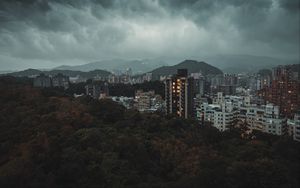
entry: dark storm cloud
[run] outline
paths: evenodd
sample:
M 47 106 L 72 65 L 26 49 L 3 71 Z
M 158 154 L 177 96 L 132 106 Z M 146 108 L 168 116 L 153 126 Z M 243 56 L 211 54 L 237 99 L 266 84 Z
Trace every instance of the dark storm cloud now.
M 288 10 L 288 11 L 295 12 L 295 13 L 300 10 L 300 5 L 299 0 L 279 0 L 279 3 L 281 7 Z
M 275 56 L 290 58 L 299 58 L 299 0 L 293 0 L 152 0 L 11 0 L 0 0 L 0 58 L 1 62 L 36 60 L 51 62 L 64 62 L 68 63 L 120 57 L 125 58 L 144 58 L 163 56 L 176 56 L 184 58 L 202 55 L 198 52 L 206 54 L 230 53 Z

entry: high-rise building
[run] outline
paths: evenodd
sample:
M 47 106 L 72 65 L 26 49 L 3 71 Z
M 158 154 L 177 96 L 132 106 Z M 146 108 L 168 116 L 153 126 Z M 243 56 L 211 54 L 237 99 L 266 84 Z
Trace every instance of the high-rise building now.
M 172 77 L 166 79 L 165 83 L 166 113 L 169 114 L 174 114 L 180 117 L 186 118 L 194 116 L 193 115 L 193 78 L 189 78 L 188 75 L 187 69 L 177 69 L 177 74 L 172 76 Z
M 224 74 L 223 76 L 223 80 L 222 84 L 221 84 L 217 86 L 217 90 L 218 92 L 222 92 L 225 95 L 234 95 L 236 93 L 236 89 L 238 81 L 238 79 L 237 75 L 233 74 Z
M 69 87 L 69 77 L 64 75 L 60 73 L 58 74 L 54 76 L 53 75 L 52 82 L 53 87 L 63 87 L 64 89 L 68 89 Z
M 203 96 L 205 93 L 205 80 L 204 76 L 200 73 L 191 73 L 191 76 L 194 80 L 194 94 L 197 95 Z
M 299 65 L 287 65 L 285 66 L 279 66 L 273 69 L 273 79 L 271 85 L 259 91 L 259 95 L 268 103 L 272 103 L 280 107 L 280 113 L 287 117 L 292 117 L 295 112 L 299 109 L 300 105 L 300 96 L 299 89 L 300 91 L 299 70 L 298 71 Z
M 51 79 L 49 76 L 42 73 L 43 74 L 41 74 L 38 76 L 34 78 L 34 82 L 33 83 L 34 87 L 42 87 L 42 88 L 46 87 L 50 87 L 52 86 Z

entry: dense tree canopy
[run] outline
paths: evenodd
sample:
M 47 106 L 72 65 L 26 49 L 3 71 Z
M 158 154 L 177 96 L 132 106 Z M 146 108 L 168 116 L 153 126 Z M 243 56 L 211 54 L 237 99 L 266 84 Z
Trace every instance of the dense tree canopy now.
M 135 91 L 138 90 L 148 91 L 152 90 L 156 92 L 155 93 L 160 95 L 164 98 L 165 93 L 164 92 L 164 83 L 159 81 L 149 81 L 151 82 L 147 82 L 136 84 L 130 85 L 132 84 L 125 84 L 121 83 L 117 84 L 111 84 L 109 85 L 109 89 L 110 95 L 115 96 L 121 96 L 134 97 L 135 95 Z
M 84 97 L 76 99 L 55 93 L 45 95 L 45 91 L 31 87 L 12 78 L 0 78 L 0 187 L 131 187 L 238 187 L 299 187 L 299 177 L 300 171 L 299 160 L 300 156 L 299 144 L 292 141 L 288 138 L 269 136 L 257 134 L 255 140 L 240 138 L 239 130 L 221 133 L 209 126 L 200 127 L 196 122 L 155 114 L 141 114 L 136 111 L 127 110 L 111 101 L 106 100 L 96 101 L 90 98 Z

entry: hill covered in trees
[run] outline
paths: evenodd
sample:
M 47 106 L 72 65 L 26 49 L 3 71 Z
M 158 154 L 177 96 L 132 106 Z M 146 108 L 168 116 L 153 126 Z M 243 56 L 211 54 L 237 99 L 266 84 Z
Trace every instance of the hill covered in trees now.
M 59 73 L 63 74 L 67 76 L 74 77 L 78 76 L 78 75 L 84 78 L 93 78 L 97 76 L 106 77 L 108 77 L 111 73 L 107 71 L 103 70 L 99 70 L 99 69 L 86 72 L 74 70 L 55 70 L 43 71 L 36 69 L 26 69 L 26 70 L 10 73 L 6 74 L 9 76 L 22 77 L 28 77 L 34 75 L 38 75 L 42 73 L 46 74 L 47 75 L 55 75 Z
M 66 96 L 62 93 L 56 93 L 50 94 L 44 90 L 33 88 L 25 82 L 21 82 L 11 77 L 2 77 L 0 81 L 0 178 L 0 187 L 134 187 L 231 187 L 299 187 L 299 157 L 299 144 L 284 137 L 277 137 L 257 134 L 255 139 L 240 139 L 240 130 L 234 129 L 229 132 L 221 133 L 209 126 L 200 127 L 196 122 L 158 114 L 141 114 L 135 111 L 127 110 L 111 101 L 107 100 L 96 101 L 90 98 L 83 97 L 74 99 Z
M 177 73 L 177 69 L 188 69 L 188 72 L 191 73 L 197 73 L 201 72 L 204 75 L 212 74 L 213 75 L 222 74 L 222 71 L 219 69 L 215 67 L 204 62 L 200 62 L 193 60 L 186 60 L 176 65 L 170 66 L 163 66 L 152 71 L 151 72 L 153 75 L 153 79 L 159 79 L 160 76 L 165 76 L 172 75 Z

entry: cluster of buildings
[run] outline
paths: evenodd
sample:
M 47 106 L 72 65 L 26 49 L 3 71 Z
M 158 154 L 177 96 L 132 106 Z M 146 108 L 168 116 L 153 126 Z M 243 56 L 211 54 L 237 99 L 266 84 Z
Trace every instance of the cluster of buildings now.
M 152 80 L 152 73 L 136 76 L 132 76 L 132 72 L 130 69 L 124 73 L 120 74 L 112 74 L 106 79 L 95 79 L 91 82 L 86 83 L 85 88 L 85 94 L 96 99 L 108 98 L 124 106 L 128 109 L 135 109 L 141 112 L 146 112 L 163 111 L 167 114 L 171 114 L 184 118 L 192 118 L 198 120 L 200 124 L 209 123 L 220 131 L 224 131 L 228 130 L 233 126 L 246 126 L 249 132 L 258 131 L 275 135 L 291 135 L 295 140 L 300 141 L 300 95 L 299 66 L 295 65 L 288 65 L 275 67 L 271 74 L 262 74 L 252 75 L 248 77 L 234 74 L 210 75 L 203 75 L 200 73 L 194 73 L 188 74 L 187 69 L 178 69 L 177 74 L 163 77 L 165 85 L 165 97 L 164 99 L 153 91 L 147 91 L 137 90 L 134 97 L 114 96 L 109 96 L 109 84 L 122 83 L 129 84 L 140 83 Z M 59 87 L 68 88 L 70 81 L 69 77 L 59 74 L 52 76 L 42 74 L 34 78 L 34 86 L 39 87 Z
M 265 105 L 258 105 L 252 102 L 250 96 L 225 96 L 220 92 L 214 100 L 212 104 L 208 104 L 207 102 L 202 103 L 201 107 L 197 109 L 197 119 L 202 123 L 206 122 L 210 122 L 212 126 L 216 127 L 220 131 L 224 131 L 228 130 L 232 127 L 235 127 L 239 125 L 246 125 L 250 132 L 254 130 L 264 132 L 269 134 L 278 135 L 282 135 L 285 133 L 286 123 L 286 119 L 281 116 L 279 112 L 279 107 L 274 105 L 270 103 Z
M 135 99 L 134 108 L 141 112 L 149 112 L 162 111 L 164 107 L 164 102 L 163 98 L 159 95 L 155 94 L 155 92 L 151 90 L 152 91 L 145 92 L 142 90 L 137 90 L 135 94 Z
M 108 83 L 115 84 L 119 83 L 128 84 L 135 84 L 139 83 L 148 82 L 152 80 L 152 73 L 147 73 L 140 75 L 136 75 L 132 76 L 131 74 L 119 74 L 121 75 L 116 74 L 112 74 L 108 76 L 108 80 L 107 78 Z
M 300 135 L 300 111 L 296 111 L 300 109 L 300 100 L 299 73 L 294 70 L 292 65 L 276 67 L 273 71 L 272 79 L 268 76 L 260 76 L 256 83 L 258 87 L 256 90 L 258 94 L 250 92 L 244 89 L 238 89 L 238 80 L 236 75 L 226 74 L 222 76 L 217 75 L 213 78 L 208 79 L 199 74 L 188 74 L 186 69 L 179 69 L 176 75 L 171 76 L 165 79 L 165 110 L 167 114 L 172 114 L 180 117 L 197 119 L 201 124 L 208 122 L 220 131 L 224 131 L 228 130 L 233 126 L 245 125 L 250 132 L 254 131 L 259 131 L 270 134 L 277 135 L 292 135 L 294 139 L 299 141 Z M 207 80 L 210 80 L 210 84 L 206 84 Z
M 141 112 L 150 112 L 163 111 L 164 109 L 164 101 L 160 95 L 155 94 L 155 92 L 153 91 L 149 91 L 145 92 L 142 90 L 137 90 L 134 97 L 115 96 L 109 97 L 112 100 L 122 105 L 128 109 L 135 109 Z
M 273 103 L 280 106 L 280 113 L 284 115 L 284 116 L 288 118 L 292 118 L 295 113 L 300 107 L 300 88 L 299 65 L 287 65 L 285 66 L 279 66 L 273 69 L 272 80 L 270 84 L 264 87 L 258 91 L 258 95 L 260 96 L 267 102 Z
M 59 73 L 59 74 L 52 76 L 47 75 L 43 74 L 41 74 L 35 77 L 33 81 L 33 86 L 36 87 L 48 88 L 51 87 L 60 87 L 66 89 L 70 88 L 69 87 L 70 82 L 69 77 Z
M 224 131 L 228 130 L 231 126 L 233 126 L 238 116 L 238 106 L 239 104 L 237 99 L 235 104 L 229 97 L 228 99 L 227 97 L 226 101 L 221 92 L 219 92 L 213 103 L 210 104 L 206 101 L 204 99 L 200 106 L 196 107 L 196 117 L 201 123 L 208 122 L 213 126 L 217 128 L 220 131 Z
M 92 82 L 85 85 L 85 93 L 86 95 L 91 97 L 95 99 L 101 99 L 105 98 L 109 96 L 109 91 L 108 84 L 106 82 L 98 81 L 92 81 Z
M 231 95 L 235 94 L 238 82 L 237 75 L 234 74 L 214 75 L 203 76 L 201 73 L 193 73 L 189 75 L 187 69 L 178 69 L 177 74 L 164 78 L 165 86 L 165 94 L 166 114 L 176 114 L 180 117 L 188 118 L 195 118 L 196 114 L 195 110 L 199 105 L 202 101 L 202 97 L 210 98 L 217 93 L 220 92 L 227 95 Z
M 152 112 L 159 111 L 163 110 L 164 106 L 164 102 L 163 98 L 159 95 L 155 94 L 155 92 L 153 91 L 149 91 L 145 92 L 142 90 L 137 90 L 135 93 L 135 97 L 115 96 L 110 96 L 109 94 L 109 90 L 108 83 L 106 82 L 92 81 L 92 82 L 86 85 L 85 86 L 85 95 L 90 96 L 95 99 L 110 99 L 122 105 L 128 109 L 135 109 L 141 112 Z

